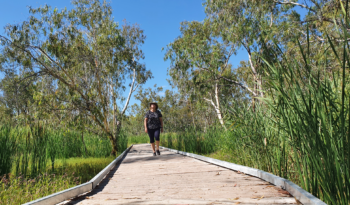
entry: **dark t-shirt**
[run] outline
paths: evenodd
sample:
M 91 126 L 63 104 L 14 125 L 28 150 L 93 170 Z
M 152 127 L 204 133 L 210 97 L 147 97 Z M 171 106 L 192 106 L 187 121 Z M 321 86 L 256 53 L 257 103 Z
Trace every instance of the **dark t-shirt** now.
M 145 114 L 145 118 L 148 118 L 147 123 L 147 128 L 152 129 L 157 129 L 161 127 L 161 124 L 159 118 L 163 116 L 162 115 L 160 111 L 158 110 L 154 111 L 156 112 L 151 112 L 150 110 Z

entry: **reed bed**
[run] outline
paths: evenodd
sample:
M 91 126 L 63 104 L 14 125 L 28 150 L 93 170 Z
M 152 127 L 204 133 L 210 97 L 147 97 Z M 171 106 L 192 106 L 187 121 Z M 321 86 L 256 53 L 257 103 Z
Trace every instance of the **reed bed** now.
M 176 133 L 166 133 L 161 136 L 160 145 L 166 147 L 184 151 L 189 152 L 200 154 L 207 154 L 211 153 L 215 151 L 218 143 L 221 136 L 220 128 L 213 127 L 204 132 L 191 127 L 185 129 L 185 131 Z
M 0 151 L 0 175 L 11 173 L 18 175 L 20 173 L 26 177 L 34 177 L 40 174 L 43 174 L 49 165 L 54 171 L 55 165 L 55 161 L 58 159 L 66 159 L 74 157 L 105 157 L 109 156 L 111 148 L 109 141 L 105 138 L 93 135 L 86 134 L 83 141 L 80 133 L 73 131 L 57 131 L 43 128 L 39 126 L 23 127 L 2 126 L 0 129 L 0 140 L 4 146 Z
M 146 133 L 145 134 L 137 136 L 130 136 L 126 139 L 128 139 L 128 146 L 131 146 L 132 144 L 136 144 L 149 143 L 150 142 L 149 137 Z
M 100 136 L 68 130 L 64 131 L 56 130 L 39 126 L 13 127 L 9 125 L 0 126 L 0 142 L 2 146 L 0 150 L 0 204 L 21 204 L 77 185 L 88 181 L 92 178 L 115 158 L 110 156 L 112 148 L 108 139 L 104 136 Z M 127 137 L 123 133 L 120 135 L 118 147 L 121 152 L 127 148 Z
M 201 154 L 208 154 L 214 152 L 216 149 L 217 144 L 222 135 L 221 128 L 215 127 L 210 128 L 207 132 L 203 132 L 197 129 L 191 127 L 187 127 L 184 132 L 170 133 L 161 133 L 160 138 L 160 145 L 166 147 L 185 151 L 190 152 Z M 144 135 L 128 137 L 128 146 L 135 144 L 148 143 L 150 142 L 148 134 L 144 134 Z
M 43 175 L 39 174 L 38 176 L 31 178 L 27 178 L 22 175 L 15 176 L 10 174 L 4 175 L 0 178 L 0 204 L 8 205 L 12 205 L 22 204 L 54 193 L 87 182 L 97 174 L 115 158 L 111 157 L 108 157 L 106 158 L 72 158 L 64 160 L 57 160 L 55 172 L 49 169 Z
M 302 47 L 300 42 L 300 53 L 305 61 L 299 63 L 285 55 L 276 44 L 273 48 L 264 48 L 270 56 L 261 56 L 265 62 L 264 71 L 266 75 L 265 82 L 269 89 L 265 98 L 257 98 L 261 101 L 253 110 L 233 102 L 226 106 L 229 112 L 227 119 L 230 125 L 230 129 L 220 143 L 219 151 L 212 156 L 236 163 L 264 170 L 280 176 L 289 179 L 328 204 L 340 205 L 348 205 L 350 201 L 350 122 L 349 69 L 350 61 L 348 40 L 336 47 L 329 38 L 330 49 L 324 51 L 323 56 L 317 63 L 317 67 L 311 66 L 312 58 L 307 49 L 307 45 Z M 339 67 L 332 72 L 326 70 L 331 55 L 336 57 Z M 345 34 L 344 39 L 349 34 Z
M 0 150 L 0 175 L 11 173 L 17 175 L 20 173 L 26 177 L 34 177 L 45 172 L 45 171 L 49 165 L 53 171 L 55 168 L 56 159 L 67 159 L 77 157 L 85 158 L 90 157 L 98 158 L 105 157 L 109 157 L 112 149 L 109 140 L 104 136 L 100 136 L 68 130 L 64 131 L 55 130 L 38 126 L 16 127 L 6 125 L 0 127 L 0 141 L 3 146 Z M 118 149 L 124 151 L 127 147 L 127 137 L 123 134 L 120 135 Z

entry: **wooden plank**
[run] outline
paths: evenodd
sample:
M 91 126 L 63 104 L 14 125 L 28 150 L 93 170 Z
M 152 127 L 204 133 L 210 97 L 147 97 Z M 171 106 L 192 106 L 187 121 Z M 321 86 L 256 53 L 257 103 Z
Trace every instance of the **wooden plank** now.
M 110 170 L 114 168 L 114 167 L 125 155 L 132 147 L 134 145 L 132 145 L 128 148 L 114 160 L 101 171 L 92 179 L 90 181 L 92 184 L 92 189 L 94 189 L 103 179 L 110 171 Z
M 161 156 L 152 156 L 152 151 L 150 145 L 134 145 L 120 165 L 113 168 L 99 186 L 84 196 L 69 202 L 71 204 L 217 204 L 297 204 L 296 200 L 287 192 L 282 189 L 256 177 L 238 173 L 229 169 L 192 158 L 183 156 L 161 148 Z
M 163 147 L 163 148 L 173 152 L 187 156 L 213 164 L 227 168 L 257 177 L 273 184 L 284 189 L 294 196 L 299 201 L 303 204 L 312 205 L 328 205 L 322 201 L 308 192 L 302 189 L 302 188 L 290 181 L 267 172 L 257 169 L 231 163 L 203 156 L 176 150 Z

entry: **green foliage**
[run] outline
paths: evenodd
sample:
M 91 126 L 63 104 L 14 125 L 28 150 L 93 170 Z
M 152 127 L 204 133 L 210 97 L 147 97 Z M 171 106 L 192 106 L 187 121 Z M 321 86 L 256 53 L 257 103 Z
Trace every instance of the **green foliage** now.
M 90 180 L 93 177 L 115 158 L 109 156 L 112 149 L 110 142 L 106 136 L 99 136 L 87 133 L 83 136 L 81 132 L 56 130 L 48 127 L 39 126 L 15 127 L 8 125 L 4 126 L 0 126 L 0 140 L 2 147 L 0 154 L 0 176 L 4 176 L 0 179 L 0 204 L 20 204 L 72 187 Z M 125 150 L 127 146 L 127 140 L 126 135 L 121 134 L 118 146 L 119 150 Z
M 7 204 L 16 205 L 25 203 L 48 195 L 71 187 L 75 186 L 80 183 L 74 176 L 70 176 L 50 175 L 44 174 L 46 175 L 36 177 L 31 179 L 27 179 L 21 176 L 17 177 L 8 177 L 4 176 L 0 181 L 0 204 Z
M 171 148 L 188 152 L 200 154 L 208 154 L 212 153 L 217 150 L 217 147 L 223 133 L 222 128 L 212 127 L 205 132 L 199 132 L 194 128 L 189 127 L 182 132 L 172 133 L 168 133 L 161 135 L 160 145 Z
M 174 132 L 162 133 L 160 136 L 160 145 L 166 147 L 194 153 L 203 154 L 208 154 L 212 153 L 216 151 L 219 145 L 219 143 L 224 133 L 222 129 L 214 126 L 204 132 L 193 127 L 189 127 L 181 132 Z M 141 135 L 128 137 L 128 145 L 134 144 L 149 143 L 149 137 L 146 133 Z
M 150 141 L 149 136 L 146 134 L 142 134 L 144 135 L 133 136 L 129 136 L 128 139 L 128 146 L 132 145 L 133 144 L 138 144 L 149 143 Z
M 10 173 L 12 167 L 13 159 L 11 153 L 15 153 L 17 149 L 16 137 L 10 134 L 11 129 L 10 126 L 2 126 L 4 127 L 0 127 L 0 142 L 1 146 L 0 153 L 0 175 L 7 173 Z
M 163 87 L 153 87 L 155 88 L 140 89 L 135 96 L 135 99 L 140 100 L 140 105 L 136 104 L 132 105 L 130 115 L 125 121 L 125 132 L 132 136 L 138 136 L 144 134 L 144 115 L 149 109 L 149 102 L 157 102 L 159 106 L 159 110 L 163 113 L 164 132 L 175 132 L 182 131 L 186 128 L 196 126 L 200 129 L 204 130 L 212 124 L 215 124 L 215 112 L 207 106 L 208 105 L 196 100 L 190 99 L 188 95 L 175 92 L 167 89 L 163 93 Z
M 105 133 L 112 146 L 112 153 L 116 154 L 118 147 L 119 133 L 121 126 L 120 120 L 125 116 L 125 111 L 128 106 L 128 101 L 138 85 L 145 83 L 152 75 L 140 61 L 145 57 L 140 47 L 146 38 L 143 32 L 137 24 L 131 26 L 125 21 L 121 28 L 114 20 L 110 4 L 105 1 L 93 0 L 94 1 L 76 0 L 72 2 L 74 8 L 69 10 L 65 9 L 60 10 L 47 5 L 29 9 L 30 15 L 27 21 L 5 26 L 5 36 L 0 35 L 1 44 L 0 61 L 1 71 L 5 73 L 5 77 L 0 84 L 0 89 L 4 89 L 3 101 L 13 116 L 8 116 L 18 123 L 24 124 L 29 121 L 39 121 L 44 118 L 54 125 L 68 123 L 76 117 L 84 118 L 85 124 L 93 125 L 94 129 Z M 125 100 L 122 94 L 126 88 L 125 84 L 127 80 L 132 80 L 130 87 L 130 94 L 124 106 L 125 110 L 117 106 L 117 102 Z
M 45 172 L 49 166 L 54 171 L 57 159 L 68 159 L 74 157 L 95 157 L 97 158 L 109 156 L 112 148 L 106 136 L 101 136 L 103 137 L 85 133 L 85 137 L 83 139 L 81 133 L 74 131 L 62 131 L 45 128 L 39 126 L 25 127 L 12 127 L 8 125 L 0 127 L 0 141 L 3 142 L 3 147 L 0 152 L 1 159 L 0 162 L 0 175 L 11 173 L 18 175 L 22 175 L 26 177 L 34 177 Z M 122 134 L 119 146 L 120 150 L 125 150 L 127 145 L 126 137 Z
M 128 148 L 128 137 L 123 129 L 120 133 L 118 141 L 118 150 L 120 150 L 120 154 L 121 153 Z M 100 150 L 102 149 L 97 149 Z
M 342 54 L 339 56 L 339 50 L 329 41 L 332 51 L 328 50 L 322 51 L 326 58 L 317 61 L 317 67 L 313 67 L 310 62 L 314 60 L 308 49 L 304 49 L 299 41 L 301 57 L 303 57 L 303 61 L 297 61 L 286 55 L 282 50 L 277 47 L 270 49 L 266 47 L 264 49 L 275 56 L 268 55 L 262 56 L 265 60 L 266 84 L 269 88 L 270 96 L 262 100 L 267 104 L 261 104 L 255 111 L 233 107 L 229 108 L 232 115 L 230 121 L 232 129 L 223 145 L 225 152 L 234 152 L 232 160 L 237 163 L 265 170 L 291 180 L 328 204 L 349 204 L 350 198 L 350 175 L 348 171 L 350 167 L 349 115 L 350 116 L 349 75 L 347 69 L 349 65 L 348 42 L 344 40 Z M 329 66 L 328 56 L 336 56 L 341 68 L 335 73 L 329 73 L 325 68 Z M 347 34 L 344 34 L 343 39 L 347 38 Z

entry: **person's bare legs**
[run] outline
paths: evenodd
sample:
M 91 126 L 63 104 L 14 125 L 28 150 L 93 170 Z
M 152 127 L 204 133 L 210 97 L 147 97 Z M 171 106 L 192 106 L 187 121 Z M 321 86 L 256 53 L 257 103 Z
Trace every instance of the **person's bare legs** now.
M 159 147 L 160 141 L 156 141 L 156 146 L 158 151 L 159 149 Z
M 151 143 L 151 148 L 152 146 L 153 153 L 155 153 L 155 143 Z M 159 141 L 158 143 L 158 150 L 159 148 Z

